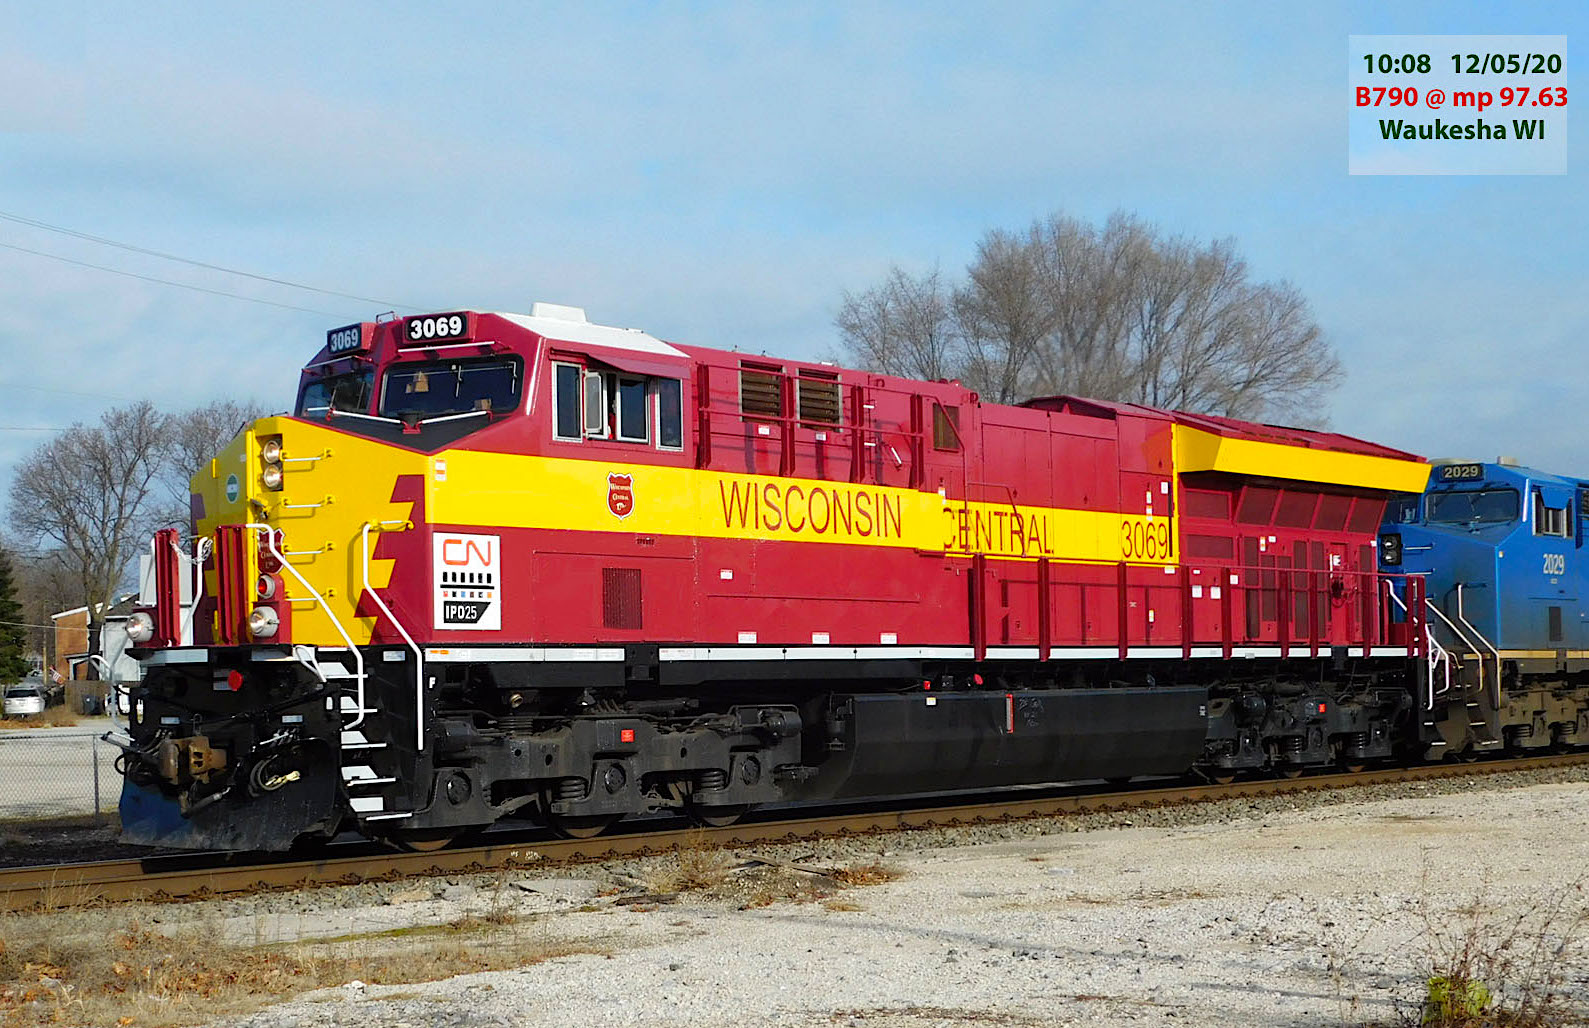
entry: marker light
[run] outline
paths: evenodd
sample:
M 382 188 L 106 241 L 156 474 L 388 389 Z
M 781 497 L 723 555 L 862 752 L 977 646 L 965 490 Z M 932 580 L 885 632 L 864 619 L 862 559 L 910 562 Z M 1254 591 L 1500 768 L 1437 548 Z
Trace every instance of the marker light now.
M 248 624 L 250 634 L 256 638 L 262 639 L 274 637 L 279 627 L 279 617 L 275 610 L 263 606 L 254 608 L 249 617 Z
M 154 631 L 154 623 L 152 617 L 147 613 L 141 611 L 131 614 L 125 625 L 125 633 L 129 640 L 135 643 L 142 643 L 151 639 Z

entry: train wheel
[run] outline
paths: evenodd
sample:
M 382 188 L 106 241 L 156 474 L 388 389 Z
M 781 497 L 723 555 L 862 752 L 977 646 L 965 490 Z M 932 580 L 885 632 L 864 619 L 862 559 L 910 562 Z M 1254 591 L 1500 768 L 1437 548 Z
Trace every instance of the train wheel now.
M 1235 781 L 1238 773 L 1234 770 L 1228 770 L 1217 772 L 1209 772 L 1207 776 L 1210 782 L 1217 785 L 1229 785 Z
M 730 805 L 719 805 L 701 804 L 690 802 L 686 808 L 689 815 L 695 822 L 706 827 L 723 828 L 737 823 L 749 809 L 748 804 Z
M 401 849 L 411 852 L 431 852 L 443 849 L 450 845 L 464 833 L 463 828 L 449 827 L 450 828 L 422 829 L 395 833 L 388 838 Z
M 1362 774 L 1366 767 L 1365 763 L 1344 763 L 1340 766 L 1347 774 Z
M 592 838 L 600 835 L 621 819 L 621 815 L 594 815 L 576 816 L 551 814 L 547 817 L 548 826 L 559 836 L 570 839 L 583 839 Z
M 1278 769 L 1280 776 L 1286 779 L 1295 779 L 1300 777 L 1306 769 L 1300 766 L 1285 766 Z

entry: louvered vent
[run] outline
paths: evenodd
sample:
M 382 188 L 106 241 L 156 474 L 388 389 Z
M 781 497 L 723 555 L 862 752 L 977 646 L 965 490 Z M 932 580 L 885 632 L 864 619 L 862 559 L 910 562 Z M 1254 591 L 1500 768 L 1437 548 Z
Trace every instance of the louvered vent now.
M 836 379 L 820 377 L 813 373 L 802 371 L 798 380 L 798 395 L 799 417 L 802 422 L 838 425 L 841 420 L 841 409 L 839 384 Z
M 740 374 L 741 410 L 744 415 L 780 416 L 782 412 L 782 402 L 779 376 L 774 373 L 742 367 Z
M 642 588 L 641 569 L 608 567 L 602 569 L 603 583 L 603 608 L 604 626 L 608 628 L 637 630 L 642 628 Z

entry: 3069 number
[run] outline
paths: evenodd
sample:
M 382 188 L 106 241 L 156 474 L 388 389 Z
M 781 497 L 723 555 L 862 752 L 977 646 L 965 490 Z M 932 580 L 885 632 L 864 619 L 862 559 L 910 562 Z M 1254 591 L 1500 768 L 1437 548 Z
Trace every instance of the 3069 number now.
M 1121 542 L 1122 554 L 1125 559 L 1158 559 L 1172 556 L 1172 544 L 1169 520 L 1165 519 L 1153 522 L 1123 521 L 1121 528 Z
M 406 332 L 408 342 L 420 342 L 441 339 L 451 339 L 462 338 L 466 336 L 468 326 L 466 317 L 460 313 L 443 315 L 419 317 L 407 321 Z

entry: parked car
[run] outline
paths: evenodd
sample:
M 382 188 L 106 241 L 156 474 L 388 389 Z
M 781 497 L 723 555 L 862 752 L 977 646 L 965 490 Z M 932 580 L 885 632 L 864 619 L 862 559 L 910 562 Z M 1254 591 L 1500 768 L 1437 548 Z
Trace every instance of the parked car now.
M 6 718 L 24 718 L 42 715 L 45 708 L 45 697 L 42 688 L 38 684 L 23 683 L 6 686 L 0 704 L 3 708 L 3 713 Z

